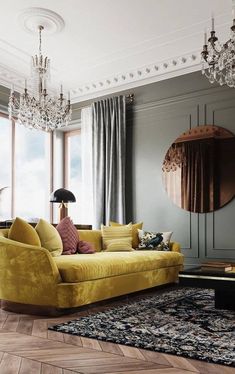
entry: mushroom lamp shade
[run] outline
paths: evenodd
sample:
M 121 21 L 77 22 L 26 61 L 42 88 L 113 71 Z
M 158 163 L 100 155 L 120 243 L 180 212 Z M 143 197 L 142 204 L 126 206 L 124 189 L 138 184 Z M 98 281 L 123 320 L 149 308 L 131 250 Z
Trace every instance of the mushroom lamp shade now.
M 76 202 L 76 199 L 73 193 L 67 189 L 61 188 L 56 190 L 50 195 L 50 202 L 55 203 L 60 203 L 59 210 L 59 219 L 61 220 L 67 216 L 68 214 L 68 210 L 67 203 L 74 202 Z

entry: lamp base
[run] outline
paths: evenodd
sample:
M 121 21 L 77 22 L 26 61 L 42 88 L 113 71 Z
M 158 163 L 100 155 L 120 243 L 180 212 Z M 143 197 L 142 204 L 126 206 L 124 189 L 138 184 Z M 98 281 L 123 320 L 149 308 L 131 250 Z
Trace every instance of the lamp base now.
M 59 221 L 60 221 L 66 217 L 68 216 L 68 208 L 66 204 L 65 203 L 61 203 L 59 207 Z

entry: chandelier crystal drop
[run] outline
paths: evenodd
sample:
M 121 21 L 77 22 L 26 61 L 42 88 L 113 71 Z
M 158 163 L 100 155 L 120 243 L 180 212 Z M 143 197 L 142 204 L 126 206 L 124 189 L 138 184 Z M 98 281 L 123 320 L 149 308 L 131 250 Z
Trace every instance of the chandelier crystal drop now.
M 231 27 L 230 38 L 228 41 L 223 44 L 221 44 L 216 36 L 214 25 L 214 19 L 212 16 L 212 27 L 208 41 L 206 31 L 204 34 L 204 42 L 203 49 L 201 53 L 202 61 L 202 74 L 206 76 L 210 83 L 218 82 L 221 86 L 226 85 L 230 87 L 235 87 L 235 20 L 233 15 L 233 23 Z
M 8 106 L 9 114 L 9 118 L 15 118 L 16 116 L 18 122 L 26 127 L 31 129 L 33 128 L 46 131 L 52 131 L 63 126 L 67 126 L 71 120 L 71 115 L 72 113 L 69 92 L 67 100 L 64 97 L 62 86 L 59 97 L 54 97 L 48 94 L 47 86 L 50 79 L 50 59 L 43 56 L 41 45 L 42 45 L 41 38 L 41 34 L 44 26 L 39 26 L 39 51 L 38 55 L 33 56 L 31 65 L 32 95 L 28 92 L 27 85 L 27 81 L 25 81 L 25 85 L 24 92 L 18 95 L 14 92 L 14 88 L 11 89 Z

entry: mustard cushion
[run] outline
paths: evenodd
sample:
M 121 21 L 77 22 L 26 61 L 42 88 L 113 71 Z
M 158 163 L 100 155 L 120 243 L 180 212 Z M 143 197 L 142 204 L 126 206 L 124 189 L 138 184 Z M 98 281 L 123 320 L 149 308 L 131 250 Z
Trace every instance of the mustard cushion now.
M 79 240 L 88 242 L 89 243 L 93 244 L 94 247 L 97 252 L 101 251 L 102 249 L 102 242 L 101 231 L 99 230 L 78 230 L 79 238 Z
M 98 301 L 132 293 L 138 291 L 157 286 L 176 282 L 178 277 L 178 272 L 183 269 L 183 265 L 175 266 L 147 271 L 127 274 L 117 276 L 82 282 L 72 283 L 67 283 L 61 282 L 57 288 L 57 304 L 59 308 L 70 308 L 90 304 Z
M 28 223 L 24 220 L 18 217 L 16 217 L 11 226 L 8 234 L 8 238 L 15 241 L 35 246 L 41 246 L 40 238 L 34 228 Z
M 149 250 L 145 251 L 120 252 L 112 252 L 112 253 L 103 251 L 92 255 L 88 254 L 76 254 L 68 256 L 63 255 L 54 258 L 60 273 L 61 277 L 64 282 L 73 283 L 93 280 L 120 275 L 136 273 L 150 270 L 154 270 L 162 268 L 171 268 L 171 267 L 183 264 L 184 258 L 182 254 L 175 252 L 171 252 L 153 251 Z
M 35 228 L 40 238 L 41 242 L 41 246 L 46 249 L 50 252 L 52 256 L 58 256 L 62 254 L 63 248 L 63 244 L 60 236 L 58 232 L 55 227 L 45 220 L 41 219 L 38 223 Z
M 103 249 L 105 250 L 107 246 L 107 241 L 113 239 L 127 238 L 132 239 L 132 225 L 131 223 L 127 225 L 113 226 L 107 226 L 101 225 L 101 230 L 103 245 Z
M 139 222 L 139 223 L 132 224 L 132 246 L 133 248 L 137 248 L 139 244 L 138 228 L 140 230 L 141 230 L 143 226 L 143 222 Z M 110 221 L 110 226 L 124 226 L 121 224 L 116 222 Z
M 131 251 L 135 250 L 132 247 L 132 239 L 130 238 L 118 238 L 120 239 L 115 239 L 107 240 L 106 249 L 105 251 L 108 252 L 114 252 L 127 251 Z

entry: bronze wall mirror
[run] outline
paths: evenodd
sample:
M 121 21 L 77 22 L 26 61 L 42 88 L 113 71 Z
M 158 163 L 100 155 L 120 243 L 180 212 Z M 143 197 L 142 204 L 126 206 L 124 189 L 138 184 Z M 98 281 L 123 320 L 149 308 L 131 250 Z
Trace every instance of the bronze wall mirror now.
M 195 127 L 179 136 L 168 150 L 163 161 L 162 172 L 163 184 L 170 199 L 178 206 L 188 211 L 200 213 L 212 212 L 222 207 L 230 201 L 235 196 L 235 138 L 234 134 L 224 128 L 212 125 L 205 125 Z

